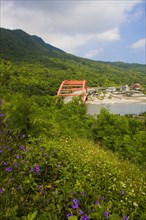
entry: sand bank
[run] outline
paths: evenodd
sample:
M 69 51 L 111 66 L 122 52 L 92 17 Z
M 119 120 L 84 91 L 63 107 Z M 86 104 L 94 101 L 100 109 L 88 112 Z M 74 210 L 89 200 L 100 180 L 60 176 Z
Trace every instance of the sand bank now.
M 146 97 L 145 95 L 141 96 L 133 96 L 129 97 L 122 95 L 121 94 L 116 96 L 117 95 L 110 95 L 110 96 L 106 94 L 105 96 L 101 98 L 92 96 L 89 96 L 87 101 L 86 102 L 86 103 L 93 104 L 107 104 L 122 103 L 146 103 Z

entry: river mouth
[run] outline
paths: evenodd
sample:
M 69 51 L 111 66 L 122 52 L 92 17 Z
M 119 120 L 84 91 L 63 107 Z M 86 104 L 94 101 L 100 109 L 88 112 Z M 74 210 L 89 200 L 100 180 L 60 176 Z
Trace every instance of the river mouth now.
M 101 109 L 104 108 L 105 108 L 110 111 L 109 112 L 120 115 L 133 114 L 140 114 L 144 112 L 146 112 L 146 103 L 114 103 L 100 104 L 92 103 L 94 104 L 88 103 L 86 105 L 87 109 L 87 113 L 88 115 L 92 115 L 99 114 Z

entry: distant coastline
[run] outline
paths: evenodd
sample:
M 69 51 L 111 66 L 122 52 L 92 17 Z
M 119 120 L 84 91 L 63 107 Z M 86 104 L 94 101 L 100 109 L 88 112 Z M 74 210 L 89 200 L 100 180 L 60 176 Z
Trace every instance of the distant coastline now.
M 114 96 L 105 95 L 105 97 L 101 98 L 103 99 L 93 96 L 88 97 L 88 100 L 85 102 L 88 104 L 108 104 L 123 103 L 146 103 L 146 95 L 139 96 L 135 96 L 127 97 L 125 95 L 119 94 L 121 95 L 112 95 Z

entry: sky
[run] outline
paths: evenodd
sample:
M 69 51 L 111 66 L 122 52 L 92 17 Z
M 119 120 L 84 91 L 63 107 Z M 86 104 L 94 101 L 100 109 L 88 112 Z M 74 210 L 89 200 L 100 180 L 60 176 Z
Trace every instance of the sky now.
M 145 0 L 32 0 L 0 0 L 0 10 L 1 14 L 0 23 L 1 27 L 11 29 L 21 29 L 31 35 L 36 35 L 42 38 L 47 43 L 59 48 L 68 53 L 81 57 L 88 58 L 94 60 L 116 62 L 118 61 L 130 63 L 137 63 L 146 64 L 146 4 Z

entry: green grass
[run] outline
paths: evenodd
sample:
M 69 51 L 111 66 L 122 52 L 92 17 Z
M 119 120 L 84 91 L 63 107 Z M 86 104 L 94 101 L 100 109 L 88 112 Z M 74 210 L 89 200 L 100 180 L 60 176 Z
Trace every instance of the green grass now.
M 145 207 L 146 201 L 146 192 L 145 173 L 139 169 L 136 165 L 132 164 L 128 161 L 124 161 L 120 159 L 111 152 L 103 149 L 91 142 L 84 139 L 61 138 L 57 140 L 48 140 L 43 137 L 39 139 L 29 139 L 29 142 L 22 137 L 16 138 L 11 131 L 3 131 L 3 137 L 1 140 L 1 162 L 2 166 L 0 180 L 1 193 L 0 194 L 1 204 L 0 219 L 13 220 L 21 219 L 28 220 L 49 220 L 64 220 L 68 214 L 73 215 L 67 219 L 86 219 L 99 220 L 106 219 L 105 211 L 108 212 L 110 220 L 123 220 L 125 215 L 131 220 L 142 220 L 146 219 L 146 211 Z M 73 199 L 78 199 L 78 208 L 73 209 Z M 6 172 L 6 167 L 12 168 L 12 172 Z M 8 164 L 4 166 L 4 160 Z M 35 169 L 38 164 L 39 170 Z M 81 210 L 85 214 L 80 214 Z M 83 216 L 88 216 L 88 218 L 83 218 Z

